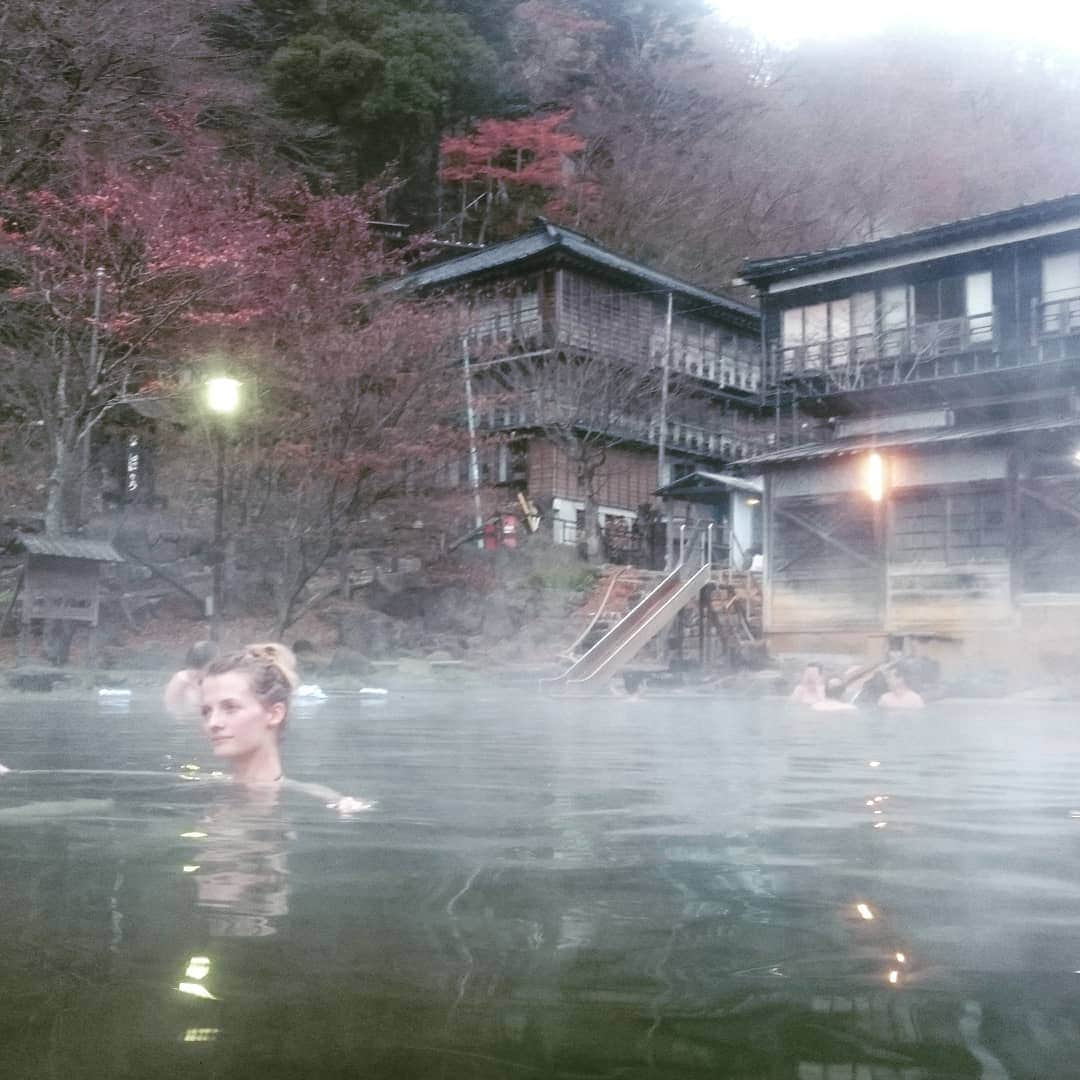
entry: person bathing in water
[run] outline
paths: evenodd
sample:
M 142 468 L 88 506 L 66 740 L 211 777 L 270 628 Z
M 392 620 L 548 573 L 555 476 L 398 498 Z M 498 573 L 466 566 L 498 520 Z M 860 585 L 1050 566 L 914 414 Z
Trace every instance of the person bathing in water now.
M 844 700 L 843 696 L 846 688 L 845 680 L 837 676 L 832 676 L 825 682 L 824 691 L 824 698 L 810 706 L 816 711 L 856 711 L 856 706 Z
M 246 785 L 285 785 L 328 800 L 327 805 L 343 814 L 370 808 L 371 804 L 339 793 L 321 785 L 286 781 L 279 747 L 287 724 L 292 694 L 298 682 L 293 655 L 286 646 L 275 643 L 249 645 L 240 652 L 214 660 L 206 668 L 201 681 L 201 706 L 204 729 L 212 741 L 214 755 L 230 762 L 234 780 Z
M 299 791 L 323 800 L 328 807 L 344 814 L 369 809 L 372 804 L 340 793 L 324 785 L 287 780 L 284 776 L 280 748 L 281 739 L 287 724 L 292 694 L 298 683 L 295 659 L 290 649 L 280 643 L 261 643 L 248 646 L 241 651 L 213 660 L 203 669 L 199 683 L 199 698 L 204 730 L 211 740 L 214 755 L 231 763 L 233 780 L 251 787 L 279 786 Z M 11 771 L 0 764 L 0 775 Z
M 167 684 L 164 693 L 164 702 L 166 710 L 173 716 L 198 716 L 201 708 L 201 698 L 200 685 L 203 669 L 218 656 L 218 647 L 214 641 L 199 641 L 192 646 L 187 655 L 184 668 L 173 675 Z
M 824 700 L 825 696 L 825 682 L 821 665 L 815 661 L 807 664 L 800 680 L 792 692 L 789 699 L 793 703 L 812 706 Z
M 898 666 L 886 670 L 885 677 L 888 689 L 878 700 L 879 707 L 887 709 L 920 709 L 924 707 L 925 703 L 921 695 L 909 687 L 904 673 Z

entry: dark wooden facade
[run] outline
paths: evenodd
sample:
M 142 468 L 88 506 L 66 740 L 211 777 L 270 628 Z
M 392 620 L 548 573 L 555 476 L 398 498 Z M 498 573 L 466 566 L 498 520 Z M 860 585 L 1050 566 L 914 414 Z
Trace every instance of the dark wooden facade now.
M 534 498 L 561 500 L 569 506 L 582 497 L 576 480 L 554 447 L 541 448 L 544 419 L 537 396 L 530 392 L 535 374 L 551 363 L 596 363 L 614 365 L 627 372 L 668 369 L 674 393 L 663 433 L 670 479 L 703 463 L 713 468 L 764 449 L 769 437 L 760 412 L 760 323 L 754 309 L 620 257 L 579 233 L 543 222 L 524 236 L 420 271 L 408 280 L 411 288 L 462 295 L 466 306 L 464 341 L 477 391 L 480 428 L 532 445 L 513 477 Z M 605 418 L 606 429 L 619 440 L 600 484 L 601 513 L 633 515 L 658 486 L 657 451 L 662 438 L 659 392 L 629 403 L 614 422 Z M 464 468 L 455 475 L 465 483 Z M 582 413 L 583 427 L 592 419 Z
M 875 651 L 885 635 L 928 635 L 950 640 L 970 659 L 1011 668 L 1051 663 L 1052 658 L 1080 651 L 1080 197 L 1069 197 L 849 248 L 750 262 L 743 276 L 760 290 L 765 332 L 761 385 L 772 416 L 774 449 L 752 461 L 766 475 L 766 632 L 776 647 Z M 881 498 L 871 498 L 871 472 L 879 474 Z

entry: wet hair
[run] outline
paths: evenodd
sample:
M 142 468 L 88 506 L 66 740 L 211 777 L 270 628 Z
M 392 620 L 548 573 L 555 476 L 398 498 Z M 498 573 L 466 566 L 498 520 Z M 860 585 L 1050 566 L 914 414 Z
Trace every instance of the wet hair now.
M 215 641 L 203 640 L 194 643 L 188 651 L 185 662 L 185 666 L 190 669 L 198 669 L 204 667 L 217 658 L 219 651 Z
M 205 668 L 203 678 L 237 672 L 247 675 L 253 695 L 267 708 L 281 702 L 285 707 L 285 718 L 278 730 L 280 734 L 284 729 L 292 693 L 298 684 L 295 658 L 291 650 L 279 643 L 260 643 L 247 646 L 241 651 L 216 659 Z
M 832 676 L 826 680 L 825 689 L 825 695 L 827 699 L 838 700 L 842 700 L 846 684 L 839 676 Z

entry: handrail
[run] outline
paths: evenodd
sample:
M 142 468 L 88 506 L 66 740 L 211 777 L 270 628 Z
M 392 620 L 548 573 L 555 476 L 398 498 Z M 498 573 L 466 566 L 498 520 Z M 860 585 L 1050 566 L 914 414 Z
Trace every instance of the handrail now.
M 648 631 L 658 615 L 669 611 L 673 603 L 678 603 L 680 609 L 685 601 L 682 597 L 683 591 L 687 586 L 701 578 L 703 583 L 709 578 L 709 568 L 704 564 L 695 568 L 692 574 L 684 579 L 680 576 L 680 587 L 658 607 L 651 617 L 633 628 L 627 638 L 620 644 L 620 648 L 601 661 L 595 669 L 578 679 L 566 679 L 572 685 L 591 681 L 604 671 L 607 666 L 641 635 Z M 611 632 L 617 632 L 622 621 Z M 682 567 L 674 573 L 681 574 Z M 596 644 L 603 644 L 605 638 Z M 631 619 L 629 614 L 625 619 Z
M 553 678 L 541 680 L 541 686 L 559 683 L 579 684 L 593 680 L 645 633 L 656 633 L 653 628 L 658 617 L 670 614 L 674 603 L 682 607 L 688 589 L 700 580 L 706 582 L 711 574 L 715 523 L 698 523 L 690 532 L 685 522 L 680 525 L 678 563 L 656 586 L 565 671 Z M 573 677 L 574 671 L 584 672 L 579 679 Z
M 592 618 L 586 627 L 570 646 L 560 654 L 573 661 L 573 652 L 581 642 L 586 638 L 602 615 L 616 583 L 623 574 L 629 570 L 629 566 L 622 566 L 610 579 L 604 596 Z

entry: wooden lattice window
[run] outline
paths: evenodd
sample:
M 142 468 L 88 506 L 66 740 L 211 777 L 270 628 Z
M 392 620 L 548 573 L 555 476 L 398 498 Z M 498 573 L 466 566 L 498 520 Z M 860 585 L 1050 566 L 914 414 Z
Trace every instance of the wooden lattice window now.
M 1007 550 L 1005 497 L 1001 488 L 949 493 L 933 493 L 905 496 L 895 499 L 892 509 L 892 561 L 898 563 L 933 563 L 946 565 L 1004 560 Z
M 893 561 L 907 563 L 946 562 L 946 543 L 947 501 L 945 496 L 939 495 L 900 498 L 893 503 Z

